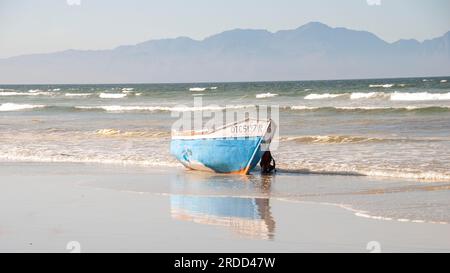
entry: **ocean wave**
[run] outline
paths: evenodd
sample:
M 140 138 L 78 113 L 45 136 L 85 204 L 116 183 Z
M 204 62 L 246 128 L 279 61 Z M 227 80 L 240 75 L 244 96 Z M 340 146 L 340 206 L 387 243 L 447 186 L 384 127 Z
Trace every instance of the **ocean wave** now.
M 91 93 L 65 93 L 65 96 L 68 97 L 85 97 L 90 96 L 93 94 Z
M 100 93 L 99 97 L 101 98 L 108 99 L 118 99 L 123 98 L 127 96 L 127 94 L 121 93 Z
M 206 90 L 208 88 L 194 87 L 193 88 L 189 88 L 189 91 L 194 92 L 201 92 Z
M 388 139 L 377 138 L 373 137 L 356 136 L 334 135 L 327 135 L 323 136 L 319 135 L 317 136 L 301 136 L 281 137 L 279 141 L 291 141 L 308 144 L 308 143 L 315 144 L 313 143 L 322 144 L 340 144 L 353 143 L 376 142 L 380 142 Z
M 414 172 L 406 170 L 395 170 L 397 171 L 389 170 L 377 170 L 371 169 L 373 170 L 360 170 L 361 173 L 367 176 L 385 177 L 394 178 L 399 178 L 412 179 L 426 181 L 450 181 L 450 174 L 433 171 L 416 171 Z
M 8 91 L 4 91 L 0 92 L 0 96 L 36 96 L 45 95 L 49 96 L 54 95 L 53 93 L 49 92 L 42 91 L 32 90 L 34 92 L 24 92 Z
M 0 112 L 15 111 L 26 110 L 38 108 L 43 108 L 46 106 L 44 105 L 39 105 L 21 104 L 9 103 L 5 103 L 0 105 Z
M 0 160 L 4 161 L 25 162 L 33 162 L 56 163 L 89 163 L 108 164 L 121 165 L 144 166 L 162 167 L 179 168 L 183 168 L 183 166 L 177 162 L 173 160 L 164 160 L 152 158 L 148 160 L 127 158 L 116 158 L 97 156 L 74 156 L 67 154 L 44 155 L 38 154 L 34 152 L 28 151 L 11 151 L 9 152 L 0 154 Z
M 348 98 L 352 100 L 371 99 L 389 99 L 392 101 L 431 101 L 450 100 L 450 93 L 436 93 L 422 92 L 418 93 L 398 92 L 389 93 L 381 92 L 354 92 L 352 93 L 340 93 L 332 94 L 328 93 L 320 94 L 310 94 L 304 97 L 305 100 L 312 100 L 333 99 L 337 99 Z
M 166 138 L 171 136 L 171 132 L 167 131 L 158 131 L 154 130 L 150 131 L 123 131 L 119 129 L 102 129 L 95 131 L 95 134 L 99 136 L 107 137 L 111 137 L 132 138 L 137 137 L 152 138 Z
M 329 99 L 336 98 L 344 96 L 348 96 L 348 93 L 344 93 L 334 94 L 326 93 L 324 94 L 310 94 L 304 97 L 305 100 L 312 100 L 325 99 Z
M 433 137 L 415 138 L 405 138 L 375 137 L 361 136 L 339 135 L 317 135 L 313 136 L 288 136 L 280 137 L 280 141 L 285 142 L 293 141 L 294 142 L 308 144 L 344 144 L 359 143 L 382 142 L 427 142 L 427 143 L 431 142 L 450 141 L 450 138 Z
M 420 170 L 416 170 L 396 168 L 395 170 L 391 169 L 386 169 L 375 166 L 364 167 L 350 166 L 341 166 L 337 165 L 329 166 L 325 166 L 317 164 L 313 164 L 296 162 L 290 162 L 289 164 L 283 163 L 277 163 L 278 169 L 280 173 L 316 174 L 323 175 L 334 175 L 357 176 L 382 177 L 387 178 L 399 178 L 417 180 L 427 182 L 437 182 L 450 181 L 450 173 L 436 171 Z
M 202 111 L 220 111 L 228 109 L 237 109 L 254 108 L 256 105 L 238 105 L 216 106 L 193 107 L 177 106 L 172 107 L 164 106 L 128 106 L 113 105 L 109 106 L 77 106 L 74 108 L 82 110 L 101 110 L 109 112 L 133 112 L 146 111 L 150 112 L 157 111 L 179 112 Z
M 449 81 L 447 80 L 441 80 L 440 83 L 447 83 Z
M 433 101 L 446 100 L 450 100 L 450 92 L 448 93 L 430 93 L 426 92 L 416 93 L 404 93 L 396 92 L 390 94 L 390 99 L 393 101 Z
M 381 98 L 385 98 L 389 97 L 389 94 L 382 92 L 372 92 L 366 93 L 360 92 L 350 93 L 350 98 L 351 100 L 366 99 Z
M 261 94 L 257 94 L 256 97 L 258 99 L 266 98 L 270 98 L 274 97 L 279 96 L 279 94 L 267 93 L 263 93 Z
M 442 106 L 430 105 L 428 106 L 402 106 L 398 107 L 390 106 L 316 106 L 292 106 L 288 108 L 294 111 L 338 111 L 349 112 L 353 111 L 358 112 L 383 112 L 381 111 L 400 112 L 412 111 L 423 112 L 445 112 L 450 111 L 450 106 Z
M 0 96 L 30 96 L 34 94 L 20 92 L 10 91 L 1 91 L 0 94 Z
M 370 87 L 368 88 L 390 88 L 396 85 L 394 84 L 372 84 L 368 86 Z
M 322 107 L 306 106 L 292 106 L 287 108 L 290 108 L 288 109 L 295 110 L 300 110 L 311 111 L 323 109 L 327 109 L 331 107 Z

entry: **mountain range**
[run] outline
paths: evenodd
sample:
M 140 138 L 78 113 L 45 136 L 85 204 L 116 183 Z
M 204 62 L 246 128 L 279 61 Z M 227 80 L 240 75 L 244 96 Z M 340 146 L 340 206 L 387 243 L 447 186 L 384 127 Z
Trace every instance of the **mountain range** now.
M 151 40 L 134 45 L 128 45 L 106 50 L 69 50 L 46 54 L 36 54 L 0 59 L 0 84 L 80 83 L 144 83 L 252 81 L 300 80 L 374 78 L 438 76 L 450 76 L 450 31 L 440 37 L 422 42 L 415 40 L 400 40 L 391 44 L 369 32 L 352 30 L 340 27 L 334 28 L 318 22 L 311 22 L 296 29 L 271 32 L 266 30 L 238 29 L 227 31 L 199 40 L 183 37 L 171 39 Z

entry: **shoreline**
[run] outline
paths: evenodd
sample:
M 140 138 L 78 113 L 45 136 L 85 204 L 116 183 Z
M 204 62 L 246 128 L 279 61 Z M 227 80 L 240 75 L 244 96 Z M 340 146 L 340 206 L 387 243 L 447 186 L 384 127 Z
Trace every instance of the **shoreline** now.
M 0 226 L 0 252 L 68 252 L 65 245 L 71 241 L 79 241 L 83 252 L 300 252 L 370 252 L 365 248 L 369 242 L 376 241 L 380 243 L 382 252 L 450 252 L 450 225 L 389 221 L 359 217 L 353 212 L 335 204 L 324 204 L 322 199 L 332 199 L 336 196 L 345 196 L 344 201 L 362 191 L 348 185 L 361 184 L 364 189 L 393 186 L 399 188 L 396 182 L 383 180 L 372 182 L 363 177 L 340 177 L 316 175 L 277 175 L 272 180 L 257 175 L 246 177 L 215 175 L 170 169 L 122 166 L 123 167 L 92 164 L 55 163 L 1 163 L 0 168 L 0 215 L 3 220 Z M 282 194 L 291 195 L 300 200 L 283 200 Z M 415 195 L 414 191 L 405 190 L 403 194 Z M 344 191 L 336 192 L 338 184 Z M 389 198 L 387 193 L 383 198 L 384 202 Z M 325 192 L 321 192 L 321 187 L 326 187 Z M 363 198 L 369 201 L 367 193 Z

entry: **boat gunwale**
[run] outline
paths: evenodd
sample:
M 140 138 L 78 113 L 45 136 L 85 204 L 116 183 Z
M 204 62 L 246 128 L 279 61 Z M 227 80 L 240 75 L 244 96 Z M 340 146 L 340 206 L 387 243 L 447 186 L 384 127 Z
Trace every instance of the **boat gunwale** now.
M 216 128 L 213 130 L 196 130 L 198 131 L 192 130 L 178 131 L 172 130 L 172 137 L 187 137 L 202 136 L 206 136 L 214 133 L 218 131 L 223 130 L 232 126 L 251 121 L 262 122 L 268 122 L 269 124 L 273 123 L 271 119 L 262 119 L 246 118 L 246 119 L 227 124 L 220 127 Z M 214 139 L 238 138 L 240 137 L 218 137 Z M 248 137 L 257 137 L 255 136 L 245 136 Z M 240 138 L 244 138 L 246 137 L 242 137 Z

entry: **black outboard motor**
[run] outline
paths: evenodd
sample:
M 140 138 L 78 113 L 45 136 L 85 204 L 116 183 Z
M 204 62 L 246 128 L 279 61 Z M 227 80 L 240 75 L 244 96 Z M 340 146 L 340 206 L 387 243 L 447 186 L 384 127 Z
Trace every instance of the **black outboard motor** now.
M 262 174 L 269 174 L 273 172 L 276 172 L 276 163 L 273 157 L 272 156 L 270 151 L 265 151 L 261 159 L 260 165 Z

